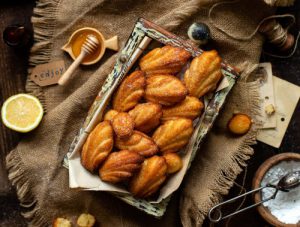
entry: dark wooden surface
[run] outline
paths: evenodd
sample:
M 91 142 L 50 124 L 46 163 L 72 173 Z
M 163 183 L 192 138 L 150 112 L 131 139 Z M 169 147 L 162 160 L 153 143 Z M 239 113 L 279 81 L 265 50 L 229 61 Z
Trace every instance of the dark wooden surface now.
M 5 45 L 2 39 L 2 34 L 5 27 L 11 24 L 26 24 L 26 26 L 30 26 L 30 18 L 34 4 L 34 0 L 26 1 L 7 1 L 5 0 L 0 2 L 0 30 L 1 34 L 0 47 L 0 106 L 2 106 L 3 101 L 10 96 L 24 91 L 24 87 L 26 78 L 28 55 L 28 48 L 24 48 L 16 51 Z M 26 226 L 26 222 L 21 215 L 21 211 L 17 197 L 7 178 L 7 174 L 5 170 L 4 160 L 7 153 L 16 146 L 21 137 L 20 135 L 4 127 L 1 121 L 0 124 L 0 171 L 0 226 L 5 227 Z
M 13 149 L 21 138 L 21 135 L 10 130 L 4 127 L 0 121 L 0 144 L 1 148 L 0 152 L 0 227 L 5 227 L 26 226 L 26 222 L 21 215 L 21 210 L 14 190 L 7 179 L 4 162 L 6 154 Z M 0 44 L 0 105 L 2 106 L 3 101 L 10 96 L 24 91 L 24 86 L 25 82 L 28 57 L 28 48 L 24 48 L 15 50 L 5 45 L 1 36 Z M 276 149 L 262 143 L 259 143 L 254 146 L 255 154 L 248 162 L 247 172 L 245 180 L 245 187 L 248 191 L 251 187 L 253 175 L 261 163 L 268 158 L 276 154 L 284 152 L 295 152 L 300 153 L 300 134 L 299 130 L 300 122 L 300 105 L 298 104 L 284 139 L 280 148 Z M 1 35 L 5 27 L 10 24 L 24 24 L 30 27 L 30 18 L 35 3 L 34 0 L 21 1 L 11 0 L 12 1 L 5 0 L 0 2 L 0 29 Z M 282 78 L 295 84 L 300 85 L 300 52 L 299 47 L 294 56 L 288 59 L 276 59 L 266 56 L 262 56 L 261 61 L 271 61 L 273 65 L 273 74 Z M 255 209 L 253 209 L 231 219 L 230 222 L 223 222 L 218 225 L 219 226 L 269 226 L 259 215 Z M 298 26 L 300 26 L 300 1 L 297 1 L 296 6 L 283 10 L 296 14 Z M 231 189 L 227 199 L 236 195 L 240 192 L 240 187 L 236 186 Z M 245 171 L 237 178 L 237 183 L 242 184 Z M 226 211 L 234 210 L 240 204 L 233 204 L 226 209 Z M 252 199 L 248 198 L 243 205 L 248 205 L 252 203 Z M 206 220 L 204 225 L 209 227 L 210 223 Z M 279 12 L 283 11 L 279 8 Z M 294 28 L 299 30 L 299 27 Z

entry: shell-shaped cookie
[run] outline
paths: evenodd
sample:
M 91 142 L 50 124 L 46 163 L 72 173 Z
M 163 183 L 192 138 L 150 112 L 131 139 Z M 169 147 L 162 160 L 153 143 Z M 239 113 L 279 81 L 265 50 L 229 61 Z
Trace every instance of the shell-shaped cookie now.
M 162 110 L 161 105 L 148 102 L 150 103 L 146 103 L 138 104 L 133 110 L 129 111 L 129 115 L 134 119 L 135 127 L 138 130 L 146 133 L 149 132 L 157 127 L 160 123 L 160 119 L 162 115 Z
M 161 48 L 157 48 L 151 51 L 143 57 L 141 58 L 140 62 L 140 66 L 141 70 L 145 72 L 147 76 L 150 76 L 154 74 L 175 74 L 179 72 L 186 63 L 187 61 L 191 56 L 189 52 L 183 49 L 178 47 L 169 46 L 165 46 Z
M 179 171 L 182 168 L 183 164 L 181 157 L 178 154 L 174 153 L 167 153 L 162 156 L 165 158 L 167 165 L 167 172 L 168 174 L 172 174 Z
M 164 124 L 157 128 L 152 137 L 154 141 L 158 146 L 161 152 L 167 152 L 171 151 L 176 152 L 187 144 L 192 134 L 193 130 L 192 120 L 183 118 L 178 118 L 178 119 L 166 121 Z
M 158 103 L 162 105 L 169 106 L 173 105 L 184 100 L 187 94 L 187 90 L 183 83 L 177 78 L 171 75 L 157 75 L 146 78 L 146 82 L 145 99 L 149 102 Z
M 216 50 L 206 51 L 201 54 L 193 59 L 188 70 L 186 70 L 184 77 L 184 81 L 187 88 L 191 96 L 201 97 L 207 93 L 212 91 L 216 89 L 216 85 L 222 76 L 221 69 L 221 59 Z
M 144 161 L 140 170 L 137 175 L 134 176 L 130 183 L 129 190 L 135 197 L 144 198 L 148 197 L 154 194 L 160 187 L 165 180 L 167 171 L 167 166 L 166 162 L 164 158 L 159 156 L 154 156 L 150 158 L 149 158 Z
M 182 118 L 187 118 L 192 120 L 196 118 L 200 115 L 202 110 L 204 106 L 203 104 L 198 98 L 190 96 L 186 96 L 185 100 L 173 106 L 169 107 L 163 107 L 162 113 L 163 111 L 162 121 L 173 120 L 171 119 Z
M 116 135 L 122 139 L 130 137 L 132 135 L 134 127 L 134 120 L 128 113 L 124 112 L 120 112 L 114 116 L 112 122 L 112 126 Z
M 95 127 L 95 128 L 89 135 L 83 147 L 81 154 L 81 162 L 84 167 L 91 172 L 94 172 L 106 158 L 111 151 L 113 147 L 113 129 L 109 121 L 104 121 L 100 123 Z
M 118 114 L 118 111 L 111 109 L 107 111 L 104 116 L 103 120 L 105 120 L 112 121 L 114 117 Z
M 157 146 L 152 139 L 143 133 L 135 130 L 131 136 L 127 139 L 124 139 L 116 138 L 115 146 L 119 149 L 122 150 L 128 150 L 134 152 L 136 152 L 145 157 L 148 157 L 153 155 L 157 153 L 158 152 L 158 148 Z
M 121 150 L 123 151 L 116 152 L 112 152 L 105 161 L 101 168 L 100 167 L 99 174 L 100 178 L 104 181 L 112 183 L 117 183 L 126 181 L 133 176 L 134 173 L 139 170 L 144 159 L 140 154 L 126 150 Z
M 139 101 L 143 96 L 144 94 L 144 89 L 146 84 L 145 79 L 144 72 L 140 71 L 134 71 L 134 72 L 124 79 L 123 81 L 116 92 L 113 99 L 113 109 L 120 112 L 125 112 L 133 108 Z

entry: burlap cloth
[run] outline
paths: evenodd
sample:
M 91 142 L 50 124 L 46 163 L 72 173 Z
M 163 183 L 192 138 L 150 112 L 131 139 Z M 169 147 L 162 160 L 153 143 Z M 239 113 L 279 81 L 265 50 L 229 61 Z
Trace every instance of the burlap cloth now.
M 179 192 L 175 193 L 164 217 L 160 221 L 145 214 L 106 193 L 75 190 L 68 187 L 68 170 L 62 167 L 62 162 L 71 142 L 81 126 L 90 106 L 105 78 L 112 68 L 116 55 L 112 52 L 108 51 L 100 62 L 93 66 L 81 67 L 76 72 L 76 76 L 67 87 L 55 86 L 39 88 L 28 79 L 26 87 L 28 91 L 36 95 L 42 100 L 47 112 L 40 126 L 33 133 L 28 133 L 16 148 L 7 157 L 7 165 L 10 180 L 16 188 L 21 205 L 25 207 L 24 215 L 31 226 L 48 226 L 55 217 L 77 215 L 85 211 L 95 215 L 101 226 L 179 226 L 179 215 L 183 226 L 201 226 L 210 207 L 218 202 L 227 192 L 253 152 L 249 146 L 255 142 L 255 136 L 258 128 L 255 122 L 251 130 L 246 136 L 234 138 L 225 133 L 227 121 L 234 111 L 243 111 L 252 116 L 254 120 L 259 102 L 256 82 L 247 83 L 242 80 L 236 85 L 227 102 L 226 107 L 213 130 L 208 136 L 192 165 Z M 71 58 L 60 50 L 74 30 L 86 26 L 98 28 L 107 38 L 118 34 L 122 46 L 128 37 L 138 17 L 145 17 L 178 34 L 185 36 L 188 25 L 196 20 L 206 22 L 211 28 L 215 47 L 227 61 L 234 65 L 240 66 L 242 62 L 257 63 L 261 52 L 262 38 L 259 34 L 246 41 L 235 40 L 215 28 L 212 23 L 234 35 L 244 37 L 252 32 L 261 19 L 269 15 L 272 11 L 262 1 L 256 0 L 243 1 L 217 6 L 212 13 L 211 24 L 206 14 L 212 1 L 196 1 L 166 0 L 162 1 L 108 0 L 39 0 L 35 9 L 33 19 L 35 44 L 32 49 L 30 60 L 30 67 L 58 59 L 64 59 L 67 66 L 71 63 Z

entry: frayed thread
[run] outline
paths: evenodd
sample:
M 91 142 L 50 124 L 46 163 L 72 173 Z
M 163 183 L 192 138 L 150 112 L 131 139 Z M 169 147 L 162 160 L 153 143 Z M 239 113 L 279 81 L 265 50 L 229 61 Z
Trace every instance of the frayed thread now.
M 56 20 L 57 12 L 58 5 L 59 1 L 39 0 L 33 12 L 32 22 L 34 26 L 34 40 L 35 42 L 30 52 L 29 65 L 28 74 L 29 76 L 31 74 L 32 70 L 36 65 L 48 63 L 51 57 L 52 43 L 51 41 L 54 34 L 55 26 L 54 20 Z M 43 106 L 45 111 L 47 111 L 47 107 L 43 90 L 40 86 L 34 83 L 28 75 L 25 87 L 27 93 L 29 93 L 37 97 L 41 102 Z M 45 9 L 47 9 L 47 13 L 45 13 Z
M 20 206 L 29 210 L 21 213 L 28 222 L 29 226 L 47 226 L 47 221 L 39 212 L 36 199 L 31 192 L 32 192 L 32 184 L 27 176 L 29 175 L 25 170 L 23 163 L 16 150 L 9 152 L 6 158 L 6 164 L 8 172 L 8 177 L 12 184 L 16 189 L 17 195 L 20 202 Z

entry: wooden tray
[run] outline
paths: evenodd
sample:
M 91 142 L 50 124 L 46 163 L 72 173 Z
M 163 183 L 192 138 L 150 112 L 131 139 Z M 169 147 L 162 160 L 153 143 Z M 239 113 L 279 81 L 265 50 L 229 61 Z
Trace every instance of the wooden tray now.
M 126 44 L 118 58 L 112 71 L 107 77 L 107 78 L 89 111 L 82 128 L 72 143 L 64 161 L 64 166 L 68 168 L 68 158 L 71 153 L 80 151 L 88 135 L 100 121 L 112 94 L 127 73 L 144 50 L 152 40 L 154 40 L 166 45 L 170 45 L 183 48 L 191 53 L 193 57 L 200 55 L 203 51 L 195 46 L 189 41 L 187 41 L 167 31 L 155 24 L 142 18 L 140 18 L 136 23 L 134 28 Z M 189 167 L 205 136 L 211 128 L 221 108 L 224 104 L 226 98 L 236 81 L 239 75 L 235 69 L 222 61 L 222 72 L 228 83 L 227 87 L 217 92 L 215 92 L 213 97 L 208 104 L 204 112 L 200 118 L 195 128 L 195 141 L 192 145 L 192 155 L 189 163 Z M 144 199 L 137 199 L 131 196 L 112 193 L 117 197 L 129 204 L 130 204 L 147 213 L 156 217 L 161 217 L 164 213 L 171 196 L 170 196 L 159 203 L 151 203 Z

